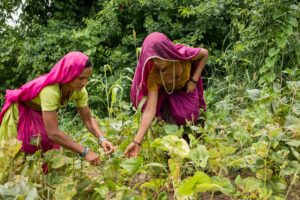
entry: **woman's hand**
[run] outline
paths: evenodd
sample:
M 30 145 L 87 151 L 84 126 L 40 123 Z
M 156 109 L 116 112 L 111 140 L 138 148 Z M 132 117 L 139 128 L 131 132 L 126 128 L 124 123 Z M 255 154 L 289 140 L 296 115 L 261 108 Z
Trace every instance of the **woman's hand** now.
M 197 84 L 195 83 L 190 80 L 187 82 L 186 92 L 189 93 L 193 92 L 196 88 Z
M 115 150 L 114 146 L 107 140 L 103 140 L 101 143 L 102 148 L 104 149 L 105 153 L 109 155 L 113 153 Z
M 87 161 L 93 165 L 97 166 L 100 165 L 101 162 L 99 156 L 95 153 L 93 151 L 89 150 L 86 156 L 84 157 L 86 161 Z
M 133 142 L 129 144 L 126 149 L 124 155 L 125 153 L 125 156 L 129 158 L 133 157 L 137 157 L 141 147 L 137 144 Z

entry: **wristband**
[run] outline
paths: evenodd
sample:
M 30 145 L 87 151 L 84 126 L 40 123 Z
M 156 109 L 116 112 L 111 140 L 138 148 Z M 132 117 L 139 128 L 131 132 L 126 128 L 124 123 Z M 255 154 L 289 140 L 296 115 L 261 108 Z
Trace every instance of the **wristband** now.
M 191 76 L 189 80 L 193 82 L 195 84 L 199 83 L 198 82 L 194 80 L 193 79 Z
M 83 157 L 84 158 L 87 154 L 89 150 L 87 147 L 84 147 L 84 151 L 78 155 L 80 155 L 80 157 Z
M 141 143 L 137 142 L 134 140 L 133 139 L 133 143 L 138 144 L 136 145 L 141 146 Z
M 104 136 L 100 136 L 98 139 L 98 144 L 101 144 L 103 142 L 101 141 L 107 140 Z

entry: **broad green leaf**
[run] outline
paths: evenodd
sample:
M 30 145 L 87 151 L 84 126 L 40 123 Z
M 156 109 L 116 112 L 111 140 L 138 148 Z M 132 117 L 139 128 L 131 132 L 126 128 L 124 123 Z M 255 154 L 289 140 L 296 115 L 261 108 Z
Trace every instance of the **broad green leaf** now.
M 300 119 L 291 115 L 288 115 L 287 117 L 286 115 L 284 127 L 287 128 L 289 127 L 287 126 L 293 125 L 300 124 Z
M 250 177 L 243 179 L 238 175 L 235 180 L 235 182 L 238 188 L 242 191 L 244 192 L 242 193 L 250 193 L 260 189 L 261 188 L 261 184 L 260 180 L 256 179 L 252 177 Z
M 287 130 L 289 130 L 295 134 L 296 135 L 300 135 L 300 119 L 290 115 L 289 114 L 286 118 L 284 126 Z
M 238 185 L 242 184 L 242 177 L 241 179 L 240 175 L 238 175 L 235 180 L 236 185 Z
M 251 90 L 247 90 L 248 95 L 250 99 L 254 100 L 260 97 L 261 93 L 261 90 L 257 89 L 249 89 Z
M 220 155 L 220 154 L 217 149 L 218 148 L 211 148 L 213 149 L 209 149 L 209 158 L 213 159 L 219 157 Z
M 230 166 L 240 168 L 244 168 L 248 166 L 245 158 L 240 158 L 239 156 L 231 155 L 233 156 L 230 156 L 225 160 L 229 162 L 226 162 L 226 166 Z
M 89 49 L 85 51 L 84 50 L 84 54 L 88 55 L 86 56 L 91 56 L 92 52 L 92 51 L 93 50 Z
M 173 124 L 167 124 L 163 126 L 164 132 L 168 135 L 175 135 L 179 137 L 181 137 L 184 131 L 184 130 L 181 126 L 180 129 L 177 125 Z
M 57 186 L 55 190 L 55 194 L 54 195 L 55 199 L 59 199 L 72 200 L 73 196 L 75 196 L 77 192 L 76 187 L 77 187 L 77 183 L 72 181 L 67 181 L 69 182 L 64 182 L 64 183 Z
M 239 42 L 238 42 L 234 44 L 234 53 L 238 53 L 243 51 L 245 48 L 245 46 Z
M 266 57 L 265 63 L 269 68 L 274 66 L 276 61 L 276 57 L 268 57 L 267 59 Z
M 285 190 L 287 187 L 287 183 L 284 178 L 277 176 L 273 176 L 268 182 L 268 184 L 272 190 L 277 190 L 275 191 L 281 190 Z
M 287 21 L 288 23 L 295 27 L 298 27 L 298 20 L 297 19 L 293 17 L 289 17 Z
M 140 169 L 143 164 L 143 158 L 141 157 L 137 157 L 135 158 L 131 158 L 127 159 L 122 162 L 121 162 L 120 166 L 130 173 L 130 174 L 134 174 Z
M 271 48 L 270 50 L 269 48 L 268 54 L 271 58 L 272 57 L 277 54 L 279 53 L 280 49 Z
M 277 126 L 271 125 L 267 125 L 268 131 L 268 133 L 271 138 L 275 138 L 279 137 L 282 133 L 282 128 Z
M 178 126 L 174 124 L 167 124 L 163 126 L 163 128 L 165 132 L 165 133 L 169 135 L 169 134 L 173 134 L 178 130 Z
M 50 161 L 51 168 L 56 169 L 60 168 L 67 164 L 68 162 L 68 160 L 69 158 L 61 154 L 58 154 L 54 156 Z
M 28 182 L 28 177 L 25 177 L 17 175 L 17 177 L 16 175 L 12 181 L 9 181 L 4 184 L 5 185 L 0 185 L 0 197 L 2 197 L 4 199 L 20 199 L 31 200 L 35 200 L 39 198 L 37 190 L 37 188 L 32 186 L 33 185 Z
M 259 73 L 262 74 L 266 72 L 270 69 L 271 69 L 272 66 L 267 66 L 269 65 L 265 64 L 259 69 Z
M 296 158 L 299 162 L 300 160 L 300 153 L 298 152 L 292 147 L 291 149 L 293 154 Z
M 215 176 L 211 178 L 213 183 L 221 187 L 218 188 L 219 190 L 225 194 L 229 195 L 231 194 L 235 194 L 236 190 L 236 189 L 228 178 L 217 176 Z
M 290 152 L 287 148 L 280 150 L 274 152 L 273 150 L 270 156 L 271 160 L 276 162 L 278 163 L 282 163 L 283 165 L 282 160 L 285 159 L 286 159 Z
M 105 186 L 101 186 L 97 188 L 94 188 L 95 191 L 103 198 L 107 197 L 106 196 L 109 192 L 109 188 L 108 187 L 104 185 Z
M 294 90 L 300 90 L 300 81 L 288 81 L 286 82 L 289 89 Z
M 285 200 L 285 198 L 280 196 L 273 195 L 271 196 L 275 199 L 273 200 Z
M 199 142 L 195 137 L 194 135 L 190 134 L 188 134 L 189 139 L 190 141 L 190 145 L 189 143 L 191 149 L 192 148 L 193 148 L 197 146 Z
M 235 153 L 236 149 L 237 148 L 231 147 L 224 147 L 221 152 L 221 153 L 223 156 L 227 156 L 232 154 Z
M 156 191 L 163 186 L 166 182 L 166 180 L 164 179 L 152 179 L 149 181 L 144 183 L 139 187 L 143 189 L 144 189 L 148 188 L 146 189 L 152 189 L 150 190 Z
M 21 142 L 14 138 L 9 140 L 8 140 L 4 142 L 3 143 L 0 148 L 1 152 L 0 150 L 0 159 L 9 157 L 10 158 L 14 158 L 17 153 L 18 153 L 21 148 L 22 145 Z
M 221 187 L 218 185 L 211 183 L 204 183 L 200 184 L 197 184 L 195 190 L 195 192 L 199 192 L 201 193 L 209 191 L 216 191 L 221 190 Z
M 285 33 L 289 36 L 293 34 L 293 27 L 290 25 L 286 25 L 286 26 L 281 29 L 285 32 L 283 33 Z
M 190 153 L 190 157 L 191 159 L 196 165 L 201 167 L 204 168 L 206 167 L 209 156 L 209 154 L 205 146 L 203 145 L 197 145 L 197 147 L 193 149 L 191 149 Z
M 296 147 L 300 146 L 300 140 L 291 140 L 285 143 L 289 145 L 292 146 Z
M 272 82 L 276 79 L 276 75 L 273 71 L 269 71 L 268 73 L 262 76 L 259 80 L 259 84 L 261 85 L 265 84 L 269 84 L 274 83 Z
M 181 196 L 189 196 L 193 195 L 194 192 L 198 184 L 206 184 L 211 183 L 211 180 L 209 176 L 203 172 L 197 171 L 194 175 L 194 176 L 187 178 L 180 183 L 178 189 L 178 194 Z
M 273 173 L 273 172 L 272 170 L 267 168 L 268 169 L 258 169 L 256 172 L 256 178 L 263 180 L 268 180 L 272 177 Z
M 280 48 L 284 48 L 287 42 L 287 38 L 284 36 L 277 36 L 275 39 L 276 43 Z
M 289 6 L 291 9 L 298 11 L 300 10 L 299 6 L 295 4 L 293 4 Z
M 189 126 L 191 127 L 189 128 L 197 133 L 201 133 L 202 132 L 203 134 L 204 131 L 202 127 L 191 125 L 193 126 Z
M 300 115 L 300 105 L 298 102 L 296 105 L 295 103 L 292 107 L 292 110 L 296 115 Z
M 263 158 L 267 156 L 268 154 L 269 149 L 267 148 L 269 148 L 269 144 L 267 142 L 263 141 L 260 141 L 256 143 L 253 143 L 251 149 L 258 155 Z
M 168 199 L 169 194 L 168 196 L 167 192 L 163 191 L 162 193 L 161 191 L 157 197 L 157 200 L 168 200 L 169 198 Z
M 161 139 L 157 138 L 154 142 L 156 145 L 154 145 L 161 149 L 168 152 L 172 156 L 179 156 L 180 158 L 184 158 L 188 157 L 190 150 L 190 149 L 186 141 L 185 140 L 174 135 L 169 135 L 165 136 Z
M 292 175 L 296 173 L 299 173 L 299 169 L 300 163 L 298 161 L 294 160 L 292 161 L 288 161 L 288 163 L 287 161 L 288 165 L 284 167 L 286 168 L 281 169 L 280 174 L 280 175 L 284 176 L 288 176 Z

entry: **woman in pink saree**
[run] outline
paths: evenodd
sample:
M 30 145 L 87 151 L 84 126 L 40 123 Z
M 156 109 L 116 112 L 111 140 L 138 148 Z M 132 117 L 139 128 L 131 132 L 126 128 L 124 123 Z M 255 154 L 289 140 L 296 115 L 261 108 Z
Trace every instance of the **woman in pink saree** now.
M 61 146 L 79 154 L 92 164 L 96 165 L 100 164 L 100 159 L 98 155 L 82 145 L 75 142 L 67 135 L 58 128 L 58 119 L 57 110 L 65 105 L 70 100 L 76 101 L 77 108 L 83 121 L 90 132 L 97 138 L 99 143 L 109 155 L 114 151 L 113 145 L 103 135 L 91 114 L 88 104 L 88 95 L 85 87 L 88 83 L 88 79 L 92 72 L 92 66 L 87 56 L 80 52 L 71 52 L 66 55 L 53 67 L 49 73 L 41 76 L 25 84 L 18 89 L 6 91 L 5 101 L 0 116 L 0 141 L 2 142 L 12 138 L 16 138 L 22 142 L 22 146 L 21 150 L 27 153 L 33 153 L 38 150 L 45 152 L 51 149 L 57 149 Z
M 194 48 L 179 44 L 175 44 L 165 35 L 159 32 L 155 32 L 148 35 L 143 42 L 142 49 L 136 69 L 131 88 L 131 101 L 136 108 L 143 98 L 147 97 L 146 105 L 142 108 L 143 113 L 140 126 L 132 142 L 127 147 L 124 154 L 128 157 L 134 157 L 138 155 L 142 141 L 154 117 L 157 116 L 167 121 L 178 124 L 184 124 L 188 121 L 196 121 L 199 116 L 199 112 L 200 108 L 206 111 L 206 106 L 204 98 L 201 76 L 202 71 L 208 59 L 208 51 L 203 48 Z

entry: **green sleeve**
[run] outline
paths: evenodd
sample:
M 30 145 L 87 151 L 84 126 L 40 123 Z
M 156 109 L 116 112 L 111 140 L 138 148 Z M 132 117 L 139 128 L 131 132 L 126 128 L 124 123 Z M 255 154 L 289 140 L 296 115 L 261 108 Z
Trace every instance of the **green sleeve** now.
M 57 85 L 49 85 L 51 86 L 47 86 L 41 90 L 40 94 L 39 94 L 41 102 L 41 110 L 44 111 L 54 111 L 58 109 L 60 104 L 60 93 L 59 86 Z
M 76 106 L 79 107 L 84 107 L 88 106 L 88 94 L 86 88 L 83 88 L 83 89 L 79 91 L 75 91 L 71 98 L 72 100 L 73 98 L 76 102 Z

